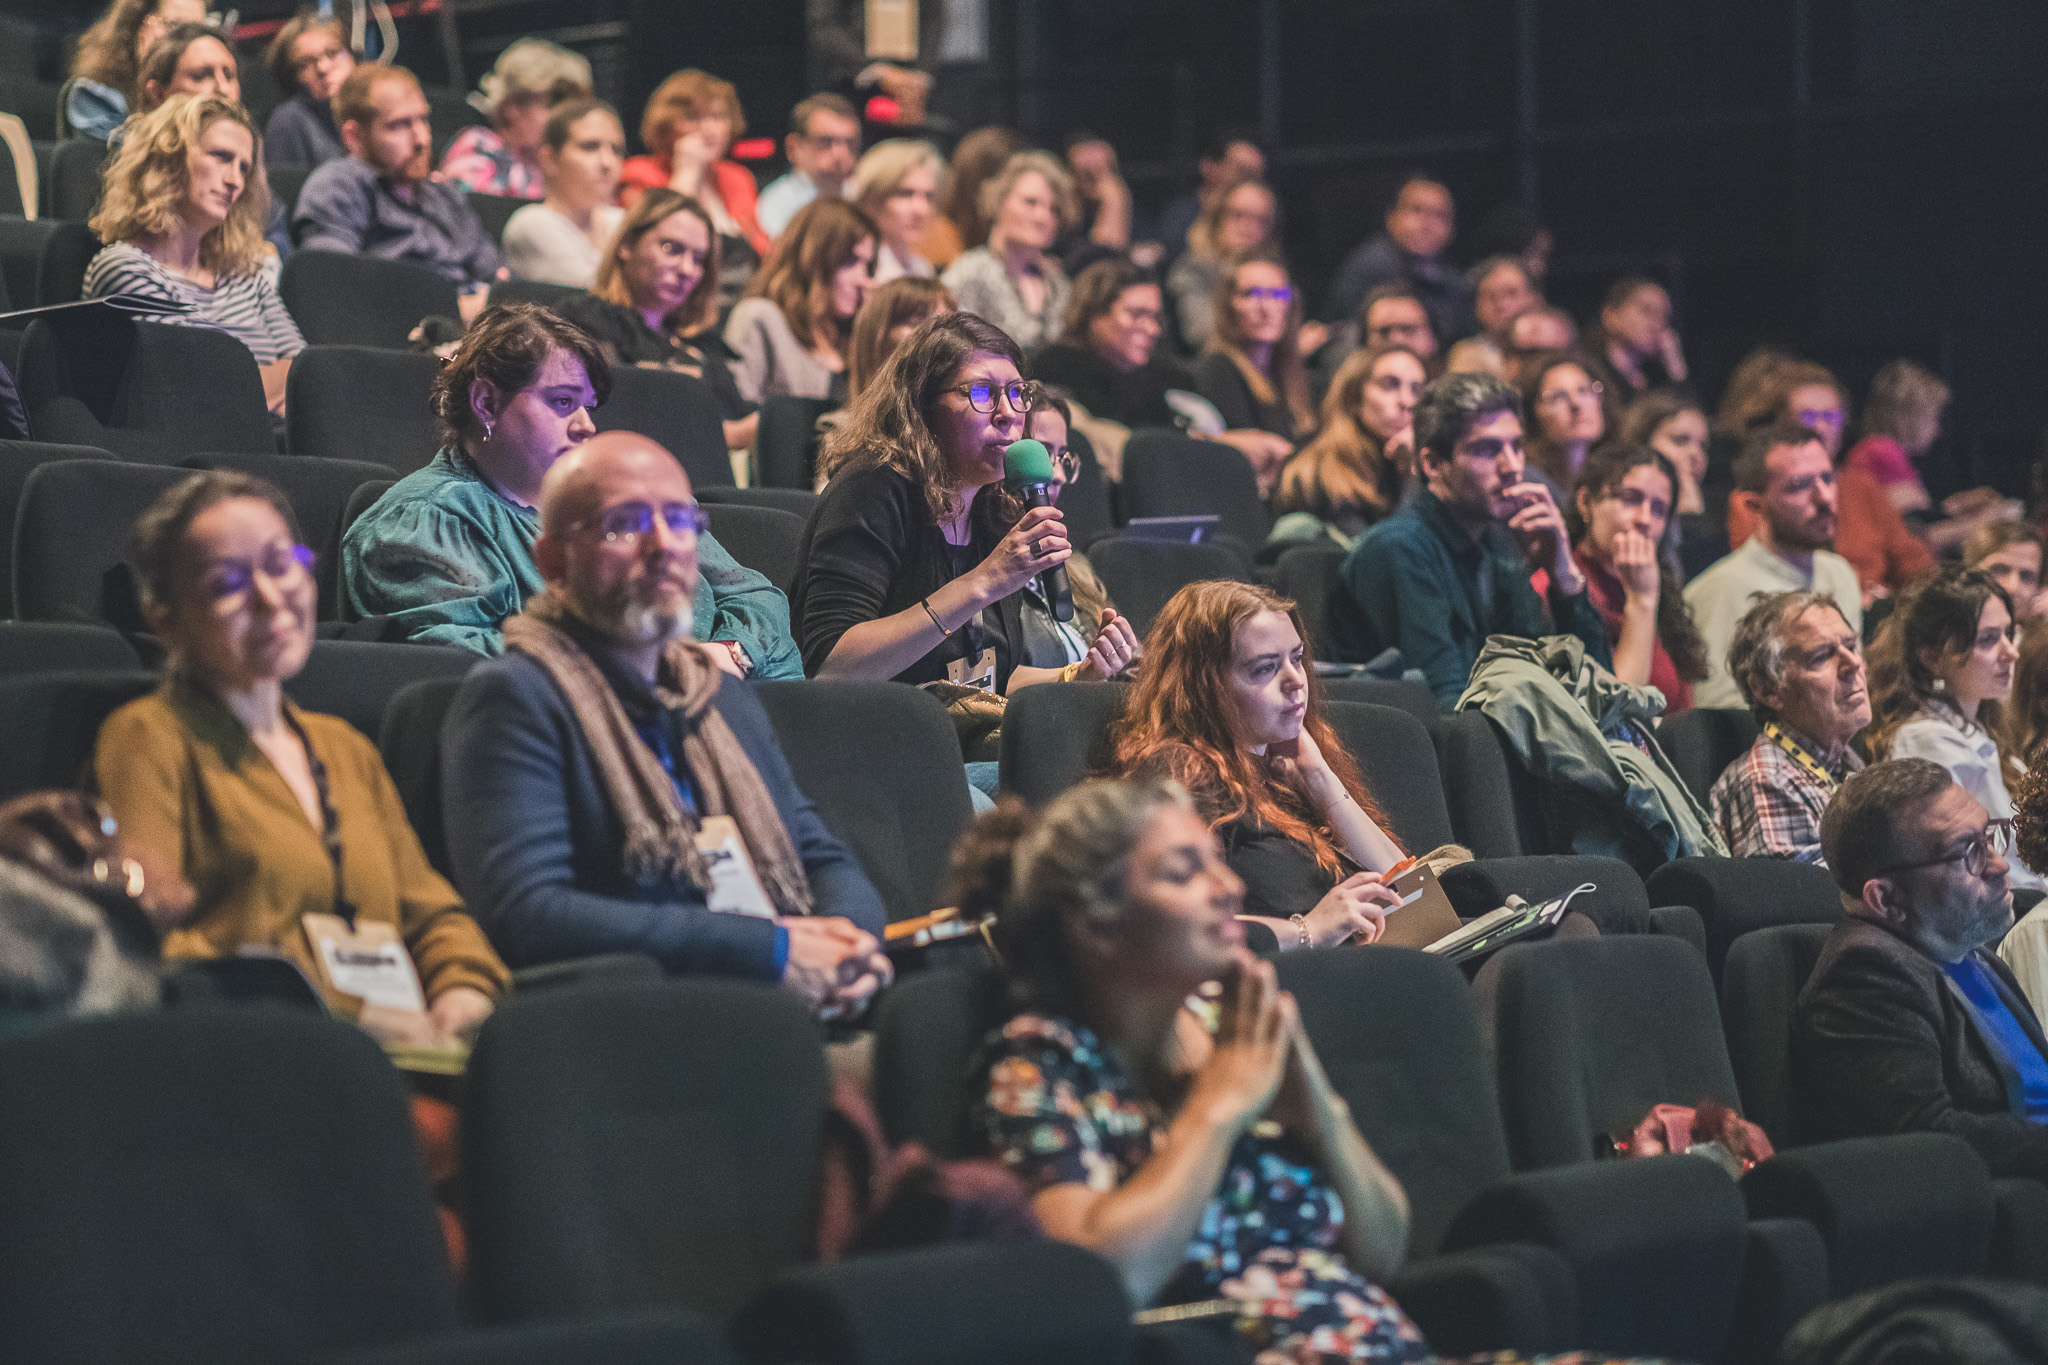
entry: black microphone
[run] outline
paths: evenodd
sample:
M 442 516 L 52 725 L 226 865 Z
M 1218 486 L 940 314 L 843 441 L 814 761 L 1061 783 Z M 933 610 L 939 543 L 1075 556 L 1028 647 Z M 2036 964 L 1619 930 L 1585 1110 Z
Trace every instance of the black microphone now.
M 1011 443 L 1005 450 L 1006 480 L 1030 507 L 1055 506 L 1057 485 L 1049 453 L 1042 442 L 1028 438 Z M 1063 564 L 1044 572 L 1042 577 L 1056 620 L 1063 622 L 1072 621 L 1074 613 L 1067 572 Z

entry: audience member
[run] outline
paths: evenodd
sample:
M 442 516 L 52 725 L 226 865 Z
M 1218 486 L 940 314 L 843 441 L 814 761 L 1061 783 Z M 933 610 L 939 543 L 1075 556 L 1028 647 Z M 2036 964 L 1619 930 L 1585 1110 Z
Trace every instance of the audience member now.
M 890 138 L 878 143 L 863 154 L 845 188 L 846 195 L 875 222 L 882 237 L 871 282 L 877 286 L 902 276 L 934 277 L 938 270 L 918 253 L 935 220 L 939 180 L 946 164 L 936 148 L 927 141 Z
M 293 233 L 301 248 L 408 261 L 440 273 L 466 292 L 466 316 L 481 307 L 488 283 L 505 275 L 499 254 L 461 191 L 429 179 L 431 140 L 428 104 L 414 75 L 403 68 L 368 63 L 357 67 L 343 82 L 333 104 L 348 155 L 314 169 L 301 190 L 293 216 Z
M 672 369 L 705 380 L 718 399 L 728 449 L 751 449 L 758 424 L 757 406 L 740 393 L 729 362 L 735 358 L 717 328 L 718 272 L 715 229 L 703 207 L 670 189 L 658 188 L 641 196 L 624 216 L 600 266 L 590 293 L 555 304 L 553 309 L 595 339 L 610 363 Z
M 1384 231 L 1355 249 L 1340 265 L 1327 297 L 1323 318 L 1333 322 L 1357 315 L 1372 287 L 1402 279 L 1416 288 L 1429 310 L 1434 334 L 1443 339 L 1462 337 L 1470 328 L 1471 290 L 1464 276 L 1442 257 L 1454 234 L 1454 211 L 1451 193 L 1442 183 L 1423 175 L 1412 175 L 1402 184 L 1386 214 Z
M 667 77 L 648 100 L 640 133 L 648 153 L 628 159 L 621 174 L 621 204 L 629 208 L 647 190 L 666 186 L 704 205 L 720 235 L 722 273 L 743 287 L 771 245 L 757 218 L 757 186 L 752 172 L 726 155 L 745 130 L 745 119 L 733 85 L 699 70 L 687 69 Z
M 456 646 L 489 656 L 503 651 L 502 625 L 546 585 L 532 548 L 541 528 L 538 506 L 543 478 L 555 462 L 595 434 L 589 411 L 610 393 L 610 368 L 594 340 L 552 312 L 530 304 L 494 306 L 479 317 L 435 380 L 433 403 L 445 444 L 429 465 L 395 484 L 352 525 L 343 540 L 341 570 L 345 605 L 357 616 L 388 615 L 392 631 L 407 640 Z M 717 646 L 710 654 L 737 675 L 774 679 L 799 675 L 786 601 L 763 576 L 739 565 L 707 534 L 698 538 L 697 555 L 706 589 L 695 594 L 692 634 Z
M 1014 79 L 1007 62 L 1000 68 L 991 61 L 992 40 L 1007 47 L 1014 32 L 1002 16 L 1014 12 L 994 10 L 989 0 L 972 0 L 916 7 L 908 17 L 913 55 L 877 60 L 871 55 L 867 26 L 869 16 L 889 11 L 872 9 L 862 0 L 808 0 L 804 13 L 812 85 L 817 88 L 842 86 L 854 91 L 874 89 L 899 106 L 897 121 L 951 132 L 987 123 L 996 108 L 1014 101 Z M 901 40 L 892 27 L 890 38 L 876 38 L 892 48 Z
M 517 209 L 508 220 L 501 238 L 508 268 L 514 277 L 590 290 L 625 215 L 613 202 L 624 158 L 624 131 L 615 109 L 602 102 L 578 97 L 558 104 L 547 117 L 538 158 L 545 187 L 541 202 Z
M 803 535 L 791 601 L 808 675 L 821 678 L 959 682 L 1002 694 L 1037 682 L 1107 676 L 1095 660 L 1079 669 L 1032 668 L 1022 614 L 1032 581 L 1072 555 L 1058 508 L 1028 508 L 1004 488 L 1006 446 L 1020 437 L 1037 395 L 1021 377 L 1022 354 L 1008 335 L 978 315 L 963 311 L 933 317 L 906 341 L 824 442 L 818 462 L 826 487 Z
M 1339 369 L 1323 403 L 1321 428 L 1313 441 L 1285 463 L 1271 507 L 1278 516 L 1268 543 L 1311 543 L 1329 540 L 1349 551 L 1366 529 L 1393 513 L 1414 475 L 1412 416 L 1427 379 L 1424 361 L 1406 346 L 1380 345 L 1354 352 Z
M 747 688 L 727 679 L 725 650 L 690 640 L 704 513 L 671 452 L 642 436 L 613 431 L 579 446 L 550 467 L 539 494 L 542 534 L 533 547 L 546 584 L 505 627 L 507 654 L 469 673 L 446 720 L 446 797 L 451 861 L 508 960 L 525 965 L 611 952 L 648 954 L 670 972 L 778 981 L 823 1016 L 857 1013 L 892 973 L 878 943 L 885 911 L 871 883 L 795 785 L 766 715 Z M 737 875 L 713 877 L 711 861 L 737 841 Z
M 1987 573 L 1951 565 L 1906 592 L 1883 626 L 1873 656 L 1881 656 L 1885 667 L 1873 666 L 1875 723 L 1866 737 L 1868 749 L 1877 758 L 1923 758 L 1937 763 L 1996 820 L 2010 820 L 2013 808 L 2004 777 L 2007 757 L 1999 746 L 2004 729 L 2000 708 L 2011 695 L 2018 656 L 2018 632 L 2009 595 Z M 2040 894 L 2048 885 L 2027 863 L 2014 859 L 2007 880 L 2015 888 Z
M 1214 135 L 1197 159 L 1198 185 L 1168 203 L 1161 213 L 1156 235 L 1170 261 L 1186 250 L 1191 230 L 1210 201 L 1229 188 L 1244 181 L 1263 181 L 1266 169 L 1265 155 L 1251 135 L 1243 130 L 1225 129 Z
M 1703 408 L 1696 400 L 1678 391 L 1648 391 L 1627 406 L 1618 429 L 1622 441 L 1649 446 L 1670 461 L 1680 483 L 1673 511 L 1682 517 L 1706 513 L 1702 489 L 1707 463 L 1708 422 Z
M 1672 300 L 1662 285 L 1641 276 L 1627 276 L 1615 282 L 1606 293 L 1599 318 L 1586 347 L 1618 406 L 1628 406 L 1650 390 L 1685 385 L 1689 374 L 1678 333 L 1672 325 Z
M 213 328 L 242 340 L 257 361 L 270 410 L 282 413 L 290 364 L 306 344 L 263 267 L 266 252 L 261 230 L 269 207 L 268 188 L 257 153 L 253 120 L 237 101 L 221 95 L 180 95 L 134 120 L 105 173 L 101 199 L 90 226 L 106 245 L 90 262 L 83 281 L 85 298 L 132 293 L 176 308 L 160 321 Z
M 1729 644 L 1755 596 L 1809 589 L 1832 596 L 1852 632 L 1860 636 L 1863 616 L 1861 591 L 1852 565 L 1831 550 L 1837 526 L 1835 469 L 1814 429 L 1782 420 L 1749 431 L 1734 469 L 1736 491 L 1730 505 L 1743 504 L 1756 522 L 1756 533 L 1686 586 L 1684 597 L 1706 643 L 1709 677 L 1695 688 L 1694 704 L 1705 707 L 1736 706 L 1742 694 L 1735 675 L 1729 671 Z
M 1540 294 L 1543 290 L 1555 244 L 1554 234 L 1539 210 L 1519 200 L 1511 199 L 1500 202 L 1488 214 L 1469 243 L 1474 255 L 1481 259 L 1496 255 L 1508 256 L 1521 263 L 1531 285 Z
M 1685 604 L 1678 580 L 1661 550 L 1679 480 L 1668 459 L 1644 445 L 1613 441 L 1596 449 L 1579 471 L 1567 520 L 1575 539 L 1574 558 L 1587 580 L 1589 595 L 1603 622 L 1613 656 L 1613 673 L 1625 683 L 1655 687 L 1664 695 L 1666 716 L 1691 707 L 1692 684 L 1707 677 L 1705 646 Z
M 1589 450 L 1605 438 L 1610 428 L 1603 385 L 1594 375 L 1591 363 L 1575 353 L 1545 353 L 1525 357 L 1516 369 L 1525 411 L 1533 418 L 1527 458 L 1558 494 L 1573 487 Z
M 1130 189 L 1121 174 L 1117 153 L 1109 141 L 1090 132 L 1077 132 L 1068 138 L 1066 163 L 1075 185 L 1079 213 L 1075 225 L 1056 246 L 1064 268 L 1071 276 L 1100 260 L 1128 253 L 1148 266 L 1157 264 L 1160 253 L 1156 245 L 1134 243 L 1134 208 Z
M 2023 633 L 2015 668 L 2010 701 L 2001 708 L 2001 747 L 2006 759 L 2004 775 L 2017 804 L 2021 801 L 2021 789 L 2026 774 L 2048 763 L 2048 757 L 2037 752 L 2044 740 L 2048 740 L 2048 631 L 2030 630 Z
M 1962 562 L 1969 567 L 1982 569 L 2009 594 L 2018 625 L 2027 630 L 2048 610 L 2048 596 L 2041 592 L 2045 542 L 2042 531 L 2031 523 L 2015 518 L 1984 523 L 1963 545 Z
M 1227 301 L 1224 276 L 1232 262 L 1254 251 L 1277 250 L 1277 200 L 1272 190 L 1260 181 L 1248 180 L 1231 185 L 1212 198 L 1187 235 L 1187 247 L 1169 269 L 1165 282 L 1182 350 L 1191 355 L 1202 351 L 1213 335 L 1219 303 Z
M 1116 612 L 1104 586 L 1083 554 L 1077 552 L 1065 563 L 1074 615 L 1070 621 L 1059 621 L 1042 578 L 1030 581 L 1021 600 L 1026 666 L 1070 671 L 1077 678 L 1085 671 L 1090 678 L 1115 678 L 1134 665 L 1140 654 L 1140 642 L 1130 623 Z M 1042 391 L 1026 416 L 1023 435 L 1045 445 L 1053 472 L 1052 493 L 1054 500 L 1079 476 L 1081 457 L 1068 446 L 1074 417 L 1068 402 L 1056 394 Z
M 860 209 L 842 199 L 821 197 L 799 210 L 777 242 L 725 326 L 725 340 L 736 356 L 735 375 L 740 392 L 752 402 L 778 394 L 820 399 L 844 394 L 847 349 L 853 322 L 865 297 L 879 241 L 876 226 Z
M 140 66 L 149 49 L 175 25 L 205 22 L 207 15 L 205 0 L 114 0 L 80 38 L 64 93 L 64 120 L 71 133 L 105 142 L 140 103 Z
M 1196 390 L 1216 407 L 1227 428 L 1220 438 L 1239 448 L 1251 463 L 1262 495 L 1270 493 L 1297 438 L 1314 424 L 1306 373 L 1297 339 L 1301 321 L 1301 299 L 1277 254 L 1261 248 L 1235 261 L 1223 276 L 1225 304 L 1195 369 Z
M 1058 235 L 1077 221 L 1078 209 L 1071 178 L 1056 160 L 1042 151 L 1017 152 L 981 190 L 980 212 L 989 225 L 987 244 L 972 246 L 945 268 L 942 277 L 965 311 L 979 315 L 1009 334 L 1019 346 L 1029 348 L 1058 340 L 1071 285 L 1057 260 L 1049 254 Z
M 1091 782 L 1060 797 L 1038 818 L 1018 807 L 983 818 L 956 859 L 965 903 L 996 916 L 1006 973 L 1024 1011 L 990 1037 L 970 1066 L 978 1094 L 968 1122 L 972 1137 L 1035 1190 L 1033 1210 L 1048 1235 L 1106 1256 L 1139 1306 L 1234 1299 L 1244 1358 L 1422 1360 L 1430 1354 L 1419 1330 L 1377 1284 L 1399 1268 L 1408 1239 L 1408 1202 L 1398 1182 L 1363 1140 L 1315 1054 L 1291 996 L 1276 987 L 1273 966 L 1252 956 L 1233 917 L 1244 888 L 1184 794 L 1167 784 Z M 1214 1037 L 1184 1011 L 1184 1001 L 1214 980 L 1222 989 Z
M 797 212 L 817 198 L 840 198 L 861 154 L 861 124 L 855 109 L 843 96 L 827 92 L 810 96 L 793 109 L 784 148 L 791 168 L 760 191 L 756 213 L 758 223 L 771 240 L 780 236 Z
M 1722 661 L 1762 731 L 1748 750 L 1725 770 L 1709 792 L 1711 812 L 1733 855 L 1823 863 L 1822 816 L 1841 781 L 1864 766 L 1850 742 L 1870 722 L 1872 710 L 1857 628 L 1846 619 L 1840 601 L 1824 593 L 1788 590 L 1761 596 L 1743 613 Z
M 1568 313 L 1547 304 L 1538 304 L 1517 316 L 1508 328 L 1507 365 L 1509 383 L 1517 382 L 1523 361 L 1536 355 L 1551 352 L 1572 352 L 1577 346 L 1578 328 Z
M 1439 353 L 1439 339 L 1422 296 L 1411 284 L 1403 280 L 1375 286 L 1368 294 L 1355 323 L 1361 345 L 1368 347 L 1391 345 L 1405 346 L 1428 364 Z
M 1845 910 L 1798 998 L 1798 1042 L 1829 1136 L 1854 1137 L 1921 1131 L 1952 1133 L 1973 1146 L 1994 1177 L 2048 1175 L 2048 1040 L 2011 970 L 1987 948 L 2012 925 L 2012 903 L 2006 880 L 2013 831 L 2009 822 L 1993 820 L 1937 763 L 1908 758 L 1875 765 L 1845 782 L 1823 820 L 1823 841 Z
M 1228 581 L 1192 583 L 1175 594 L 1154 622 L 1135 690 L 1112 732 L 1114 771 L 1123 776 L 1176 781 L 1191 794 L 1196 809 L 1222 842 L 1225 861 L 1246 883 L 1243 912 L 1268 924 L 1284 950 L 1372 941 L 1382 932 L 1385 912 L 1399 903 L 1383 876 L 1405 857 L 1358 769 L 1325 717 L 1298 607 L 1266 588 Z
M 1998 955 L 2012 971 L 2029 1003 L 2034 1005 L 2037 1015 L 2042 1002 L 2048 1002 L 2048 901 L 2041 901 L 2025 912 L 1998 945 Z M 2039 771 L 2039 763 L 2030 767 L 2023 762 L 2019 766 L 2015 785 L 2012 824 L 2017 862 L 2032 867 L 2037 859 L 2048 859 L 2048 780 Z M 2035 631 L 2023 647 L 2019 671 L 2030 676 L 2024 689 L 2016 681 L 2012 706 L 2007 708 L 2008 736 L 2014 732 L 2018 708 L 2024 704 L 2029 713 L 2025 729 L 2037 734 L 2042 706 L 2043 634 Z M 2009 769 L 2023 754 L 2009 750 L 2007 762 Z
M 463 185 L 472 192 L 539 201 L 546 192 L 545 170 L 540 153 L 552 108 L 566 101 L 592 98 L 592 71 L 586 58 L 543 39 L 527 37 L 515 40 L 500 53 L 492 69 L 480 79 L 478 88 L 467 101 L 490 121 L 487 127 L 471 126 L 458 133 L 447 148 L 435 178 L 439 183 Z
M 1407 667 L 1420 670 L 1441 705 L 1454 706 L 1487 637 L 1500 633 L 1533 639 L 1563 632 L 1579 636 L 1589 656 L 1604 666 L 1612 663 L 1604 626 L 1574 559 L 1563 516 L 1545 484 L 1526 478 L 1520 400 L 1515 390 L 1491 375 L 1465 374 L 1441 377 L 1424 389 L 1413 413 L 1414 445 L 1424 486 L 1392 516 L 1367 532 L 1345 560 L 1329 604 L 1332 652 L 1339 657 L 1370 660 L 1389 647 L 1399 648 Z M 1538 595 L 1530 576 L 1538 568 L 1547 574 L 1547 598 Z
M 309 169 L 349 154 L 335 122 L 332 100 L 357 63 L 339 21 L 308 8 L 281 26 L 267 50 L 266 59 L 275 89 L 286 96 L 272 112 L 264 129 L 265 164 L 272 169 L 284 166 Z
M 1002 173 L 1012 157 L 1030 145 L 1018 132 L 1004 127 L 982 127 L 968 134 L 956 146 L 940 192 L 938 214 L 918 252 L 942 271 L 967 250 L 987 244 L 991 223 L 980 203 L 987 183 Z
M 143 58 L 139 70 L 139 97 L 133 112 L 142 113 L 157 109 L 173 94 L 218 95 L 234 103 L 242 100 L 238 60 L 226 35 L 208 24 L 179 24 L 171 27 Z M 108 138 L 110 151 L 118 151 L 119 130 Z
M 858 399 L 881 373 L 886 362 L 916 330 L 932 317 L 957 310 L 957 303 L 948 289 L 935 278 L 926 276 L 902 276 L 870 291 L 854 321 L 847 359 L 847 396 L 849 403 Z
M 1473 291 L 1475 318 L 1479 332 L 1452 345 L 1446 357 L 1446 372 L 1487 372 L 1504 379 L 1513 379 L 1509 363 L 1510 332 L 1516 317 L 1543 302 L 1522 263 L 1512 256 L 1498 255 L 1483 259 L 1466 274 Z
M 1861 584 L 1863 605 L 1899 591 L 1934 567 L 1935 560 L 1926 543 L 1912 533 L 1875 478 L 1866 469 L 1839 464 L 1836 473 L 1838 528 L 1833 549 L 1852 565 Z M 1779 420 L 1799 422 L 1814 430 L 1831 458 L 1837 457 L 1848 416 L 1847 395 L 1829 371 L 1817 365 L 1794 362 L 1776 368 L 1770 383 Z M 1755 530 L 1756 510 L 1745 502 L 1731 499 L 1728 529 L 1731 543 L 1740 547 Z
M 311 552 L 299 543 L 287 503 L 276 488 L 238 472 L 195 473 L 162 495 L 134 525 L 128 551 L 147 621 L 168 652 L 160 690 L 117 711 L 100 728 L 93 773 L 124 834 L 197 889 L 197 911 L 167 934 L 163 950 L 171 959 L 233 956 L 244 948 L 280 952 L 299 964 L 334 1006 L 384 1041 L 442 1045 L 476 1030 L 509 984 L 509 975 L 452 887 L 430 866 L 374 745 L 340 719 L 301 711 L 284 697 L 281 684 L 304 668 L 312 649 L 315 599 Z M 323 965 L 367 936 L 370 925 L 403 940 L 411 966 L 373 1003 L 344 990 Z
M 1194 375 L 1162 352 L 1163 298 L 1154 276 L 1122 255 L 1091 264 L 1076 278 L 1061 331 L 1062 340 L 1040 347 L 1030 359 L 1034 377 L 1061 390 L 1095 417 L 1133 427 L 1171 427 L 1175 422 L 1166 398 L 1167 390 L 1195 388 Z
M 1880 369 L 1873 379 L 1863 418 L 1864 437 L 1844 456 L 1844 470 L 1857 469 L 1881 486 L 1889 501 L 1936 551 L 1950 551 L 1991 520 L 2020 515 L 2019 504 L 2003 499 L 1994 489 L 1982 487 L 1952 494 L 1936 509 L 1915 465 L 1926 457 L 1940 434 L 1943 414 L 1951 394 L 1946 382 L 1911 360 L 1893 360 Z

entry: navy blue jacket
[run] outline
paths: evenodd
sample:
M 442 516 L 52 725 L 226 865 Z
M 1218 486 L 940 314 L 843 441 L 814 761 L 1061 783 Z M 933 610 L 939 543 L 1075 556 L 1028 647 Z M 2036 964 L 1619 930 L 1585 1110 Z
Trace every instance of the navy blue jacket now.
M 776 980 L 776 927 L 771 920 L 708 910 L 701 892 L 684 882 L 642 890 L 622 870 L 624 829 L 606 794 L 592 751 L 562 691 L 534 657 L 515 651 L 472 669 L 457 694 L 444 729 L 444 805 L 450 861 L 466 903 L 508 965 L 518 967 L 602 953 L 644 953 L 671 972 Z M 880 897 L 851 853 L 833 836 L 796 784 L 764 710 L 745 684 L 726 676 L 713 703 L 753 762 L 783 818 L 810 881 L 816 915 L 842 916 L 879 937 L 887 919 Z M 649 703 L 644 682 L 620 679 L 601 656 L 592 655 L 618 686 L 629 715 Z M 684 725 L 678 712 L 666 711 L 671 754 L 682 755 Z

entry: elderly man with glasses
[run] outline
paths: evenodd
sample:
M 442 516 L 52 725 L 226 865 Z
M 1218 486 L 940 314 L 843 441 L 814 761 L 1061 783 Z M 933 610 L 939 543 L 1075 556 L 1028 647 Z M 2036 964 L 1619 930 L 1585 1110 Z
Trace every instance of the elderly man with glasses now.
M 1952 1132 L 1975 1148 L 1994 1176 L 2048 1176 L 2048 1039 L 2013 973 L 1989 948 L 2012 926 L 2012 899 L 2006 880 L 2014 835 L 2008 821 L 1996 821 L 1936 763 L 1905 758 L 1874 765 L 1844 781 L 1822 820 L 1822 843 L 1845 909 L 1797 1002 L 1797 1032 L 1807 1076 L 1832 1135 L 1846 1137 L 1921 1131 Z
M 521 966 L 606 953 L 644 953 L 672 972 L 780 982 L 825 1019 L 859 1011 L 892 974 L 878 943 L 886 914 L 872 884 L 797 787 L 764 711 L 747 686 L 729 675 L 712 649 L 690 639 L 703 514 L 675 457 L 645 436 L 617 432 L 596 435 L 556 461 L 539 491 L 541 531 L 533 552 L 547 586 L 505 625 L 506 655 L 476 667 L 463 682 L 444 727 L 449 856 L 474 912 L 508 962 Z

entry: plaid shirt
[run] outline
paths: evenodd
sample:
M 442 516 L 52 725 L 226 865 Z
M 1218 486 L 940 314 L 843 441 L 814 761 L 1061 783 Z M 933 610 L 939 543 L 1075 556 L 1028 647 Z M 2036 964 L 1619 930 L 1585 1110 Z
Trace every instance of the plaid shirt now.
M 1810 775 L 1766 735 L 1760 734 L 1748 751 L 1729 766 L 1709 792 L 1712 815 L 1734 856 L 1779 858 L 1825 865 L 1820 840 L 1821 816 L 1832 794 Z M 1863 761 L 1845 744 L 1832 756 L 1796 735 L 1790 735 L 1838 781 L 1863 767 Z

